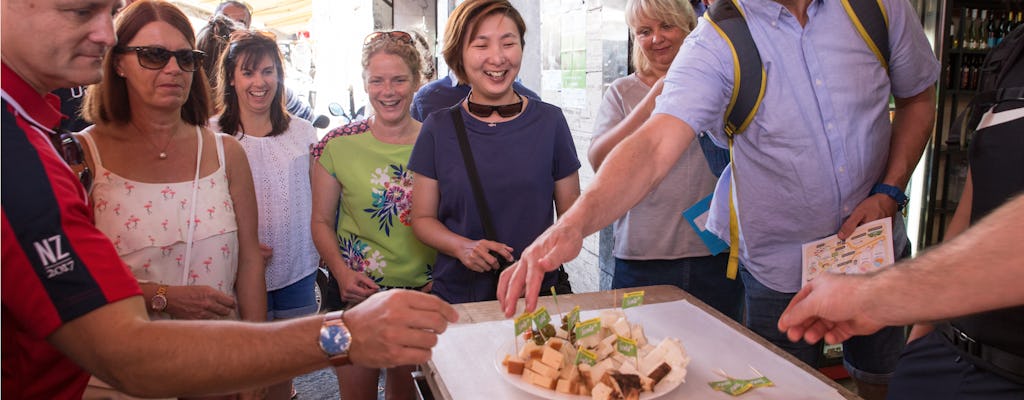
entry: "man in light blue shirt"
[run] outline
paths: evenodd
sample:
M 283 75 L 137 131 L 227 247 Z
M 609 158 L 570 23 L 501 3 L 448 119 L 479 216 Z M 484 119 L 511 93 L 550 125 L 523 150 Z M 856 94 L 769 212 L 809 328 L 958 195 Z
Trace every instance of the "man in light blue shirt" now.
M 740 233 L 740 276 L 747 290 L 747 326 L 810 364 L 818 356 L 810 345 L 791 343 L 775 329 L 779 316 L 801 284 L 801 244 L 839 232 L 844 239 L 858 224 L 897 215 L 897 200 L 884 194 L 870 194 L 876 183 L 904 188 L 923 151 L 934 124 L 934 87 L 940 68 L 914 11 L 906 0 L 885 0 L 891 57 L 887 72 L 859 35 L 838 0 L 740 0 L 767 74 L 765 96 L 751 125 L 734 141 L 734 160 L 718 182 L 707 228 L 728 242 L 729 238 L 729 186 L 735 178 L 735 197 Z M 582 237 L 605 226 L 639 201 L 662 177 L 700 131 L 723 132 L 723 115 L 733 89 L 733 61 L 730 48 L 710 24 L 703 20 L 685 42 L 668 73 L 653 116 L 611 154 L 592 185 L 568 212 L 524 253 L 519 263 L 503 273 L 498 294 L 508 316 L 515 312 L 515 300 L 524 291 L 536 294 L 538 272 L 552 269 L 579 253 Z M 853 338 L 845 347 L 847 366 L 865 396 L 871 388 L 883 390 L 903 344 L 902 330 L 893 328 L 874 337 Z M 908 243 L 901 218 L 894 218 L 895 252 L 900 253 Z M 895 120 L 890 124 L 887 101 L 891 93 L 896 99 Z M 526 308 L 532 310 L 537 302 L 528 296 Z M 727 143 L 723 133 L 714 140 Z

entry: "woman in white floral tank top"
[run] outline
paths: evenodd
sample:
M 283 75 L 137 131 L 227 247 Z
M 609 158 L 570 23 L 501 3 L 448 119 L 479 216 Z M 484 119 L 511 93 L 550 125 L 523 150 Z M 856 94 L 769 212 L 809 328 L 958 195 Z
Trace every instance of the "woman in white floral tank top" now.
M 139 281 L 151 318 L 266 320 L 266 301 L 263 260 L 259 252 L 257 233 L 257 211 L 251 174 L 244 151 L 236 139 L 203 128 L 209 117 L 210 101 L 207 81 L 201 72 L 202 54 L 194 51 L 194 33 L 187 18 L 177 8 L 164 2 L 147 3 L 114 20 L 119 43 L 104 60 L 103 80 L 89 89 L 82 112 L 95 126 L 79 134 L 86 144 L 89 165 L 97 176 L 91 194 L 97 227 L 110 237 L 120 255 Z

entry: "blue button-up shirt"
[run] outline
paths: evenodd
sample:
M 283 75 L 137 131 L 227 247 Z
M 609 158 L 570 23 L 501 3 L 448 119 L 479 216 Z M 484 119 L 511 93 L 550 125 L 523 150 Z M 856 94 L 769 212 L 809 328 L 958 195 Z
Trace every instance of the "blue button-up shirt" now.
M 810 5 L 805 27 L 782 5 L 770 0 L 740 0 L 767 74 L 767 87 L 759 110 L 749 128 L 735 138 L 733 163 L 723 174 L 717 185 L 707 228 L 727 242 L 729 238 L 729 185 L 736 180 L 736 203 L 740 226 L 740 260 L 761 283 L 779 292 L 796 292 L 801 282 L 801 244 L 833 234 L 885 173 L 891 136 L 887 97 L 907 98 L 923 92 L 936 82 L 940 67 L 923 32 L 917 15 L 906 0 L 883 0 L 888 15 L 891 56 L 889 75 L 855 29 L 839 1 L 817 0 Z M 709 23 L 703 20 L 688 37 L 668 73 L 663 94 L 658 98 L 655 113 L 669 114 L 689 124 L 696 131 L 723 132 L 722 120 L 733 86 L 733 62 L 728 45 Z M 896 249 L 902 249 L 907 240 L 901 217 L 896 219 L 894 238 Z M 723 133 L 713 137 L 717 143 L 727 143 Z

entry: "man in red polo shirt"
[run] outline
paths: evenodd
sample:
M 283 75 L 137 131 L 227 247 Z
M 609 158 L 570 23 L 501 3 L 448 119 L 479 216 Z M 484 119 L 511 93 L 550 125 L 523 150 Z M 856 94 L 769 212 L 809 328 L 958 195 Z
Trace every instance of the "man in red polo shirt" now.
M 349 311 L 267 324 L 220 321 L 149 321 L 139 286 L 104 235 L 94 228 L 86 190 L 89 174 L 81 172 L 81 150 L 70 137 L 54 131 L 62 117 L 54 89 L 94 83 L 100 79 L 100 66 L 110 47 L 116 45 L 111 18 L 122 2 L 118 0 L 2 0 L 2 30 L 0 34 L 2 113 L 0 170 L 2 191 L 2 313 L 2 398 L 80 399 L 90 372 L 128 394 L 157 397 L 234 392 L 278 381 L 330 365 L 340 366 L 349 362 L 369 367 L 388 367 L 426 362 L 439 334 L 458 317 L 453 308 L 435 297 L 412 291 L 391 291 L 373 296 Z

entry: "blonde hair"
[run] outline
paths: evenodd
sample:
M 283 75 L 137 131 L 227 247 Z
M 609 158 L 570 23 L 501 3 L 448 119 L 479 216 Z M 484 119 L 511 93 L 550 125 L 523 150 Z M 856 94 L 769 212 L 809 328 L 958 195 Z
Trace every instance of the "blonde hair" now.
M 684 38 L 697 26 L 697 18 L 691 5 L 685 0 L 628 0 L 625 11 L 626 21 L 630 28 L 630 34 L 634 41 L 631 57 L 634 70 L 638 72 L 648 72 L 650 68 L 650 62 L 642 52 L 642 48 L 635 43 L 636 39 L 635 29 L 640 25 L 643 18 L 667 23 L 684 31 Z
M 388 35 L 378 38 L 363 46 L 361 64 L 363 68 L 363 78 L 364 82 L 368 78 L 370 60 L 372 56 L 380 52 L 397 56 L 402 59 L 409 69 L 413 80 L 414 88 L 418 88 L 422 84 L 425 73 L 423 64 L 424 60 L 423 55 L 416 45 L 414 36 L 409 33 L 410 37 L 409 41 L 394 38 Z M 407 34 L 409 32 L 399 31 Z

